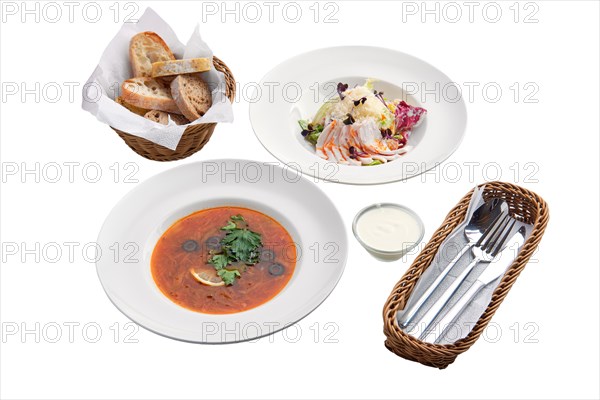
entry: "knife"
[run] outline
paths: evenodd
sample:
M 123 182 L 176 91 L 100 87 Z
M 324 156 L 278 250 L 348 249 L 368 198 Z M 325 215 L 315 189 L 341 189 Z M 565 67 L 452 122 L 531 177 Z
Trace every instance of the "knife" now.
M 435 332 L 440 329 L 431 329 L 423 340 L 430 343 L 439 343 L 453 326 L 458 317 L 467 307 L 477 295 L 482 290 L 488 285 L 504 274 L 514 259 L 514 257 L 510 257 L 510 263 L 501 259 L 506 255 L 503 253 L 514 251 L 515 247 L 518 249 L 523 245 L 525 237 L 525 226 L 522 226 L 511 238 L 502 252 L 500 259 L 496 262 L 489 264 L 461 297 L 448 311 L 441 319 L 436 326 L 443 329 L 440 335 Z M 469 281 L 467 277 L 464 281 Z

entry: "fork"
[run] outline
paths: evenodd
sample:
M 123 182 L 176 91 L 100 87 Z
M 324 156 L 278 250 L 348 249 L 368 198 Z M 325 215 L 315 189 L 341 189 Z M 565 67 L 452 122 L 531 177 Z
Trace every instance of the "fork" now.
M 504 274 L 510 263 L 500 261 L 496 261 L 486 267 L 476 280 L 471 283 L 468 289 L 454 304 L 437 324 L 442 330 L 441 334 L 437 337 L 434 330 L 430 330 L 429 334 L 425 337 L 424 341 L 431 343 L 439 344 L 446 335 L 455 325 L 456 320 L 478 294 L 488 285 Z M 524 242 L 526 230 L 523 225 L 512 237 L 502 253 L 506 252 L 512 248 L 511 244 L 520 248 Z
M 397 322 L 403 327 L 408 326 L 425 302 L 448 274 L 461 257 L 469 251 L 485 233 L 487 230 L 491 229 L 496 221 L 508 208 L 506 202 L 501 199 L 495 198 L 485 202 L 474 212 L 470 221 L 464 229 L 464 235 L 467 240 L 467 242 L 454 258 L 448 263 L 435 279 L 420 296 L 410 303 Z
M 428 328 L 441 312 L 445 306 L 457 291 L 461 284 L 469 273 L 481 262 L 489 263 L 494 261 L 498 254 L 502 249 L 506 241 L 516 222 L 507 214 L 503 214 L 498 217 L 472 248 L 474 258 L 469 264 L 432 305 L 418 323 L 417 322 L 408 333 L 420 339 L 424 338 L 428 332 Z

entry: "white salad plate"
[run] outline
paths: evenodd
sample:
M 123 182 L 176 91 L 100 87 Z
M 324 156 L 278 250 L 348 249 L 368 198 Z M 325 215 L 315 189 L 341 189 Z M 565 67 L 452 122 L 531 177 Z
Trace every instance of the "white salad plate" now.
M 460 146 L 466 127 L 466 107 L 459 88 L 452 80 L 439 70 L 424 61 L 410 55 L 390 49 L 362 46 L 346 46 L 320 49 L 299 55 L 282 63 L 267 73 L 258 86 L 257 96 L 250 105 L 250 120 L 257 138 L 269 152 L 282 162 L 318 179 L 350 184 L 379 184 L 397 181 L 413 177 L 435 167 L 449 157 Z M 338 164 L 321 158 L 315 154 L 314 146 L 303 138 L 298 123 L 298 119 L 311 119 L 326 100 L 337 95 L 336 88 L 338 82 L 347 83 L 351 87 L 364 84 L 367 78 L 375 79 L 374 87 L 388 99 L 402 99 L 411 105 L 427 108 L 427 114 L 423 123 L 414 129 L 408 143 L 414 147 L 408 153 L 393 161 L 377 166 L 355 166 Z
M 332 202 L 318 187 L 295 171 L 281 168 L 270 163 L 229 159 L 186 164 L 163 172 L 138 185 L 115 206 L 104 222 L 98 240 L 102 255 L 97 262 L 97 272 L 105 292 L 117 308 L 133 321 L 149 330 L 173 339 L 202 343 L 224 343 L 251 340 L 274 333 L 300 320 L 321 304 L 335 287 L 343 272 L 348 252 L 347 234 L 341 216 Z M 218 206 L 237 206 L 256 210 L 274 218 L 289 232 L 297 246 L 297 261 L 294 273 L 287 285 L 271 300 L 253 309 L 233 314 L 206 314 L 192 311 L 178 305 L 163 295 L 153 280 L 150 263 L 153 250 L 159 238 L 174 222 L 196 211 Z

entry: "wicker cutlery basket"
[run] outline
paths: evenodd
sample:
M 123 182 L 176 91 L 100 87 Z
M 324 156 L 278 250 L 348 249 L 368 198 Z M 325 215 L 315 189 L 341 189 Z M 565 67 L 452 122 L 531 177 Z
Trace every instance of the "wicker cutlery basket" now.
M 216 126 L 216 123 L 208 123 L 206 124 L 190 125 L 185 130 L 175 150 L 172 150 L 152 142 L 148 140 L 113 128 L 129 147 L 141 156 L 148 159 L 156 161 L 173 161 L 183 159 L 188 157 L 202 149 L 209 140 Z M 213 63 L 216 69 L 225 74 L 226 86 L 226 93 L 229 99 L 233 102 L 235 95 L 235 88 L 236 84 L 232 73 L 225 63 L 216 57 L 213 57 Z
M 444 221 L 401 279 L 395 286 L 385 305 L 383 313 L 384 323 L 384 332 L 386 336 L 385 346 L 391 351 L 403 358 L 441 369 L 445 368 L 455 360 L 457 356 L 470 348 L 481 335 L 540 242 L 549 219 L 549 213 L 547 205 L 543 199 L 533 192 L 513 184 L 501 182 L 490 182 L 485 184 L 483 199 L 502 198 L 508 203 L 511 214 L 514 218 L 533 225 L 531 233 L 497 287 L 487 308 L 468 335 L 452 344 L 444 345 L 426 343 L 403 332 L 398 325 L 396 313 L 404 308 L 420 276 L 430 265 L 439 247 L 446 237 L 464 220 L 473 191 L 469 192 L 450 212 Z

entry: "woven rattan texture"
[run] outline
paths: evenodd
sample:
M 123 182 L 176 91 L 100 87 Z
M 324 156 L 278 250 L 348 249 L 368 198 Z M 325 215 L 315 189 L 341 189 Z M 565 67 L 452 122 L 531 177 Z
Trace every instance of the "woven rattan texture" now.
M 209 140 L 216 126 L 216 123 L 202 124 L 188 126 L 184 132 L 176 149 L 172 150 L 152 142 L 148 140 L 113 128 L 129 147 L 141 156 L 148 159 L 156 161 L 173 161 L 186 158 L 201 150 Z M 216 57 L 213 57 L 213 63 L 216 69 L 224 73 L 226 81 L 226 92 L 229 99 L 233 102 L 235 95 L 236 84 L 233 75 L 225 63 Z
M 496 289 L 488 306 L 470 333 L 464 338 L 450 345 L 439 345 L 423 342 L 403 332 L 397 324 L 396 312 L 403 309 L 420 276 L 430 265 L 441 243 L 464 218 L 473 192 L 469 192 L 450 212 L 427 244 L 401 279 L 395 286 L 386 303 L 383 311 L 384 325 L 384 332 L 386 336 L 385 346 L 391 351 L 403 358 L 441 369 L 445 368 L 455 360 L 457 356 L 470 348 L 478 339 L 539 244 L 549 219 L 549 211 L 546 203 L 540 196 L 528 190 L 513 184 L 501 182 L 490 182 L 485 184 L 483 196 L 486 199 L 497 197 L 507 200 L 512 217 L 533 225 L 531 233 Z

